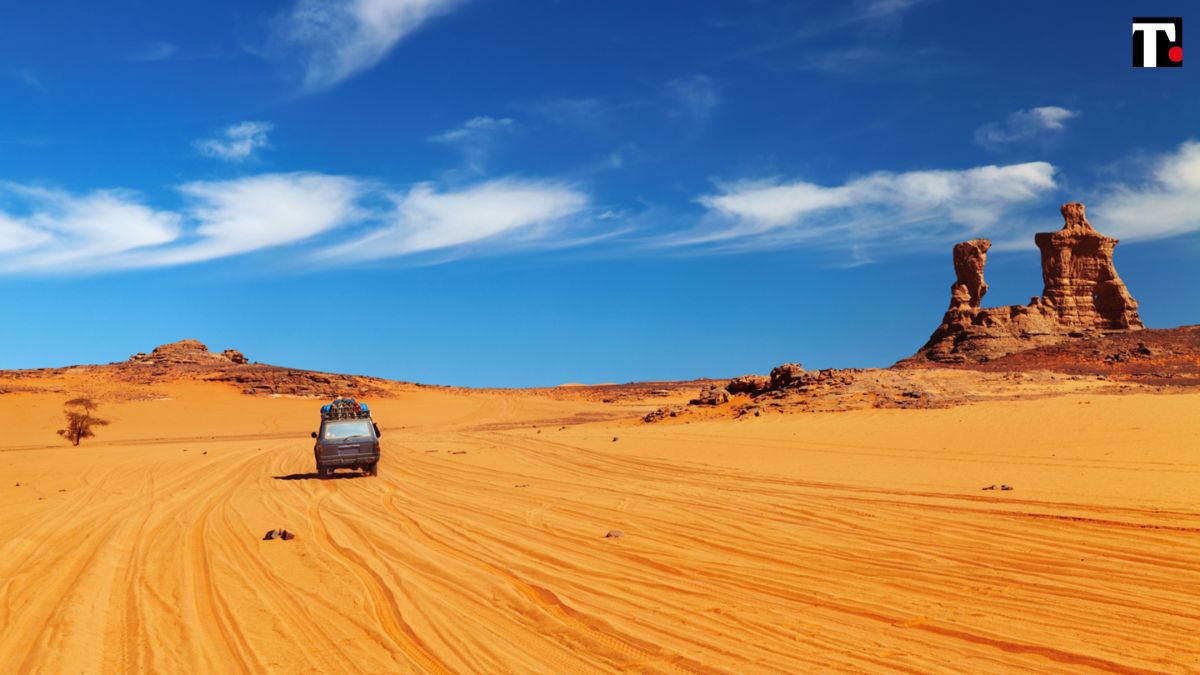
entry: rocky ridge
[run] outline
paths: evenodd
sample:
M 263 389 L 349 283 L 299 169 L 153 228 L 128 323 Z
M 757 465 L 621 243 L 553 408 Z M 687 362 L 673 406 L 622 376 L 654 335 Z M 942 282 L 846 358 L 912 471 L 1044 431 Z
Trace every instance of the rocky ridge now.
M 192 378 L 207 381 L 225 382 L 238 386 L 247 395 L 281 395 L 326 398 L 347 394 L 361 396 L 369 395 L 376 396 L 385 394 L 385 381 L 367 377 L 326 373 L 253 363 L 241 352 L 235 349 L 226 349 L 221 352 L 212 352 L 199 340 L 187 339 L 159 346 L 150 352 L 133 354 L 127 361 L 111 364 L 125 380 L 141 383 L 150 383 L 163 379 Z

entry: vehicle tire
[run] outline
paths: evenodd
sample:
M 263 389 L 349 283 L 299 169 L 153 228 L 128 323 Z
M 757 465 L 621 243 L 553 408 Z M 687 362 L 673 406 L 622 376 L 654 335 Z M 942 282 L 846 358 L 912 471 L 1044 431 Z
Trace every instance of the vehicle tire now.
M 329 477 L 331 473 L 330 469 L 322 466 L 318 466 L 317 469 L 318 477 L 324 479 Z
M 366 475 L 373 476 L 378 476 L 378 466 L 377 462 L 373 462 L 366 467 L 365 471 Z

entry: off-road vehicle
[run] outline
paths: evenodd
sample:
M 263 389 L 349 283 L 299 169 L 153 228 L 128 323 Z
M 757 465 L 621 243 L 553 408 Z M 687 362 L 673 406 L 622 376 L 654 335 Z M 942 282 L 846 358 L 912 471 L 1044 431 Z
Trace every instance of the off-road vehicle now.
M 373 420 L 367 406 L 350 398 L 342 398 L 322 407 L 320 429 L 311 435 L 315 439 L 314 454 L 318 475 L 323 478 L 331 475 L 336 468 L 358 469 L 371 476 L 378 475 L 378 462 L 380 458 L 380 430 Z

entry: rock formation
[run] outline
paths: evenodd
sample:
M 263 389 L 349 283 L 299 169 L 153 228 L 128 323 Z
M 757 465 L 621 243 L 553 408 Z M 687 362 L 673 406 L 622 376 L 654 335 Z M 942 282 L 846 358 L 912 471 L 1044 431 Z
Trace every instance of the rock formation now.
M 745 375 L 730 380 L 725 389 L 731 394 L 738 394 L 740 393 L 753 394 L 768 390 L 771 384 L 770 378 L 766 376 L 752 375 Z
M 1117 274 L 1113 262 L 1113 250 L 1119 240 L 1099 234 L 1086 219 L 1084 205 L 1079 203 L 1067 203 L 1062 208 L 1065 224 L 1059 232 L 1036 234 L 1035 242 L 1041 251 L 1044 287 L 1042 301 L 1051 306 L 1060 323 L 1071 328 L 1091 328 L 1105 330 L 1126 330 L 1144 327 L 1137 313 L 1138 306 Z
M 807 373 L 801 364 L 797 363 L 788 363 L 775 367 L 770 374 L 770 389 L 782 389 L 790 387 L 799 386 L 801 382 Z
M 969 241 L 956 244 L 953 250 L 953 257 L 956 281 L 952 286 L 950 309 L 979 308 L 983 297 L 986 293 L 988 288 L 983 275 L 987 252 L 992 244 L 988 239 L 974 239 Z
M 1036 234 L 1035 241 L 1041 252 L 1044 288 L 1042 295 L 1031 299 L 1030 304 L 983 308 L 980 303 L 988 288 L 983 276 L 987 252 L 991 244 L 987 239 L 976 239 L 956 244 L 953 257 L 956 280 L 951 287 L 951 301 L 939 327 L 913 359 L 949 363 L 983 362 L 1027 349 L 1056 343 L 1069 337 L 1097 331 L 1124 331 L 1144 328 L 1137 312 L 1137 304 L 1117 274 L 1111 257 L 1118 240 L 1099 234 L 1086 219 L 1084 205 L 1072 202 L 1061 206 L 1065 225 L 1057 232 Z
M 130 356 L 129 363 L 164 365 L 215 365 L 246 364 L 248 359 L 240 352 L 233 349 L 228 349 L 221 353 L 210 352 L 207 346 L 195 339 L 187 339 L 158 346 L 150 354 L 140 353 Z
M 714 406 L 726 403 L 730 400 L 730 393 L 722 386 L 714 384 L 708 386 L 704 389 L 694 398 L 688 402 L 693 405 L 707 405 Z
M 222 352 L 222 355 L 235 365 L 239 365 L 248 364 L 248 359 L 239 350 L 233 349 L 227 349 Z
M 344 395 L 380 395 L 385 393 L 380 380 L 356 376 L 324 373 L 259 364 L 251 364 L 242 352 L 235 349 L 227 349 L 218 353 L 211 352 L 205 344 L 192 338 L 158 346 L 149 353 L 136 353 L 126 362 L 115 364 L 129 381 L 152 382 L 164 379 L 188 377 L 203 380 L 229 383 L 240 388 L 244 394 L 264 396 L 281 395 L 327 398 Z

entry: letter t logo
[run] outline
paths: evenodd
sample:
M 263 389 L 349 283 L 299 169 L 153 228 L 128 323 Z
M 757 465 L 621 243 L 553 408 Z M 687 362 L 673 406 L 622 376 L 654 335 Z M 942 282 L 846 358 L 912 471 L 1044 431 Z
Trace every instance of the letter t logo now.
M 1178 67 L 1182 65 L 1182 22 L 1180 17 L 1153 18 L 1147 17 L 1134 17 L 1132 23 L 1133 45 L 1133 66 L 1153 68 L 1165 66 L 1170 67 Z M 1166 37 L 1166 42 L 1160 42 L 1159 37 L 1161 33 Z

